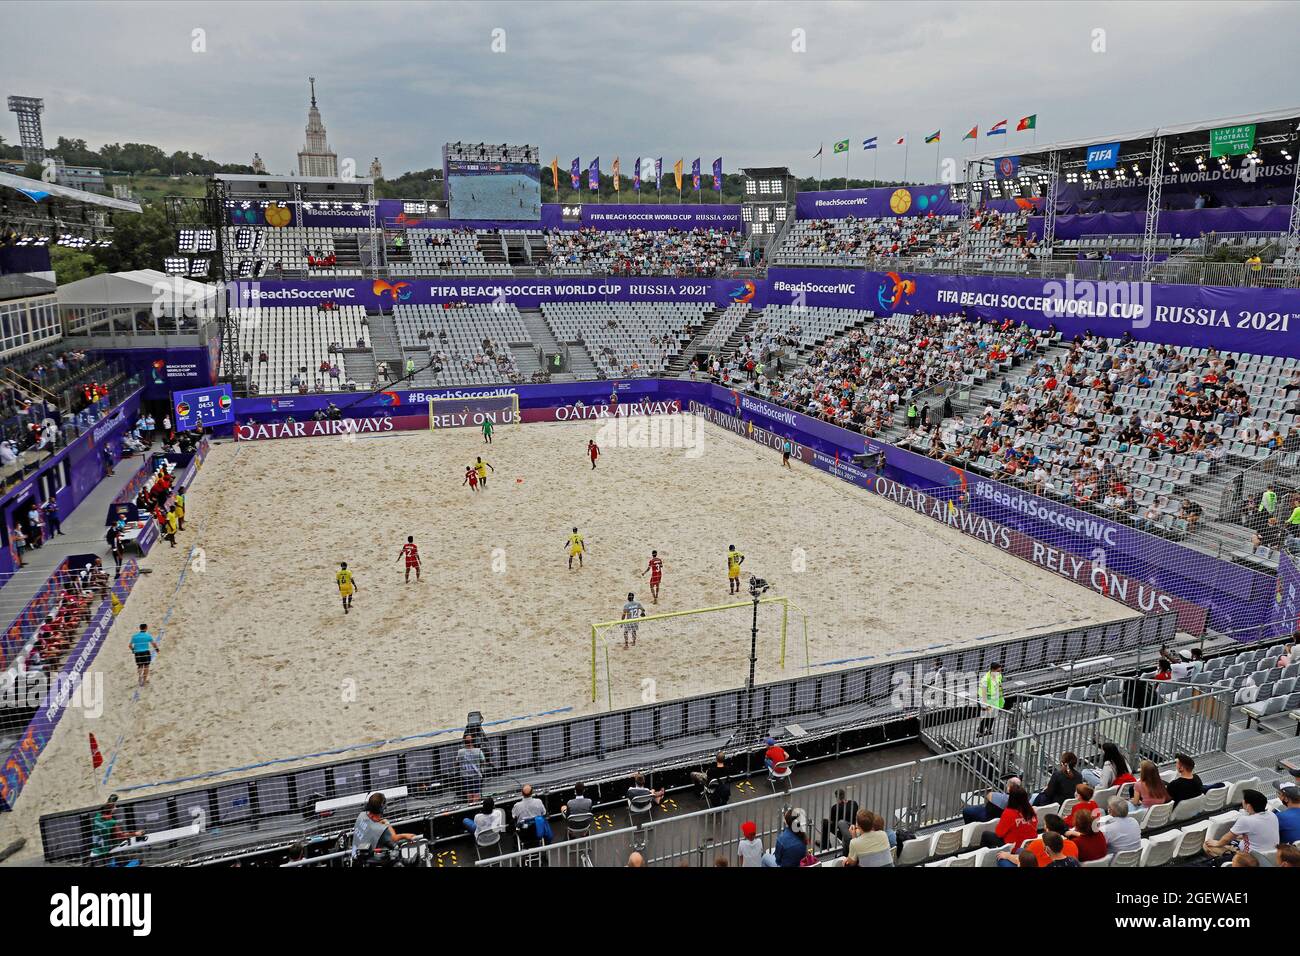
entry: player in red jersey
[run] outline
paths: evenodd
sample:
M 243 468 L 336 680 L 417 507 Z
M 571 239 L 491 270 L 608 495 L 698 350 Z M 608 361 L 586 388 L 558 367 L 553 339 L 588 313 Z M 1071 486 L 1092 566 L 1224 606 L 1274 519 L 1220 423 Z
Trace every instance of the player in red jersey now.
M 596 468 L 596 461 L 600 454 L 599 448 L 593 440 L 589 440 L 587 451 L 591 461 L 592 470 Z
M 413 536 L 408 536 L 406 543 L 400 549 L 398 560 L 405 558 L 405 583 L 409 583 L 411 571 L 415 569 L 417 584 L 420 580 L 421 564 L 417 547 L 414 543 Z
M 472 492 L 478 492 L 478 476 L 472 465 L 466 469 L 463 485 L 468 484 Z
M 652 604 L 657 604 L 657 600 L 659 595 L 659 589 L 662 576 L 663 562 L 657 555 L 657 550 L 653 550 L 646 569 L 641 572 L 642 577 L 648 570 L 650 573 L 650 579 L 649 584 L 652 596 Z

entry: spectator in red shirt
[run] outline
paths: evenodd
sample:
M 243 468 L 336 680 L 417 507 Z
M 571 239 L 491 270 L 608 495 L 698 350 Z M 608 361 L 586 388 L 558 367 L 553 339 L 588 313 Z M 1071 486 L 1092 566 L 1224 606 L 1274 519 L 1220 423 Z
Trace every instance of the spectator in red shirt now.
M 1077 847 L 1077 858 L 1081 864 L 1100 859 L 1108 855 L 1108 846 L 1104 835 L 1096 830 L 1092 815 L 1087 812 L 1076 812 L 1074 826 L 1067 834 Z
M 764 759 L 765 765 L 769 767 L 777 767 L 786 762 L 790 759 L 788 753 L 781 747 L 776 742 L 774 738 L 769 737 L 764 740 L 768 747 L 765 752 Z
M 1090 817 L 1096 817 L 1102 815 L 1099 806 L 1092 798 L 1095 792 L 1093 786 L 1087 783 L 1082 783 L 1076 786 L 1076 793 L 1077 801 L 1070 813 L 1071 820 L 1069 822 L 1073 823 L 1078 814 L 1083 811 Z
M 1019 850 L 1024 843 L 1035 838 L 1038 831 L 1038 817 L 1030 802 L 1028 793 L 1022 789 L 1016 789 L 1009 794 L 1007 807 L 1003 812 L 994 831 L 1000 845 L 1010 844 L 1013 850 Z

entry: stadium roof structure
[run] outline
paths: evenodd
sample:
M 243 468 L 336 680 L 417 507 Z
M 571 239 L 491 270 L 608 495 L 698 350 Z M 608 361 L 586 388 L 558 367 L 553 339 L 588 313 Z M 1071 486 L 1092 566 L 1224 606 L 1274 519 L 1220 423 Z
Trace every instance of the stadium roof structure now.
M 1199 167 L 1212 152 L 1212 130 L 1254 125 L 1254 138 L 1245 148 L 1232 151 L 1239 169 L 1264 163 L 1263 147 L 1272 147 L 1295 166 L 1287 242 L 1293 244 L 1300 241 L 1300 165 L 1287 150 L 1300 144 L 1300 106 L 1116 134 L 1014 148 L 974 155 L 965 160 L 963 193 L 972 197 L 987 190 L 1028 189 L 1043 201 L 1043 226 L 1039 245 L 1051 250 L 1054 239 L 1060 185 L 1089 174 L 1089 148 L 1118 143 L 1125 162 L 1110 161 L 1124 179 L 1125 163 L 1136 177 L 1145 179 L 1146 209 L 1141 256 L 1141 274 L 1148 275 L 1155 259 L 1167 164 L 1177 170 L 1179 160 L 1194 157 Z M 963 223 L 960 251 L 964 255 L 969 238 L 969 222 Z M 1229 161 L 1225 153 L 1218 161 L 1227 170 Z M 1098 167 L 1102 179 L 1107 171 Z
M 204 302 L 218 295 L 217 287 L 154 270 L 135 270 L 125 272 L 100 274 L 66 284 L 58 288 L 58 302 L 61 307 L 135 307 L 154 304 L 163 295 L 169 300 L 179 297 L 185 301 Z
M 1251 124 L 1256 125 L 1256 141 L 1279 136 L 1291 139 L 1297 138 L 1297 128 L 1300 124 L 1300 107 L 1245 114 L 1213 120 L 1159 127 L 1116 134 L 1108 133 L 1085 139 L 1062 141 L 1025 148 L 1007 149 L 974 155 L 968 159 L 969 163 L 983 163 L 1014 155 L 1024 161 L 1033 157 L 1044 159 L 1054 152 L 1066 152 L 1085 149 L 1103 143 L 1148 141 L 1158 137 L 1176 140 L 1174 149 L 1198 148 L 1209 151 L 1209 131 L 1226 127 Z
M 141 213 L 143 208 L 137 203 L 43 181 L 8 173 L 0 172 L 0 185 L 20 192 L 34 202 L 41 202 L 47 199 L 54 198 L 126 212 Z
M 249 200 L 276 200 L 293 201 L 303 197 L 327 195 L 335 199 L 355 199 L 360 202 L 373 197 L 374 180 L 368 177 L 341 178 L 306 176 L 264 176 L 245 174 L 214 174 L 212 181 L 224 199 Z

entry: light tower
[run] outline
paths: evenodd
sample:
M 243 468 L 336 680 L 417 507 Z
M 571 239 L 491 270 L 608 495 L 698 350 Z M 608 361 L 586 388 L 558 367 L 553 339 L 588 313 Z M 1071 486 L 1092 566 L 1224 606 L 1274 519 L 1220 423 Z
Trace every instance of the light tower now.
M 30 163 L 41 164 L 46 157 L 40 116 L 44 108 L 43 99 L 34 97 L 8 96 L 8 110 L 17 114 L 21 145 L 24 161 Z

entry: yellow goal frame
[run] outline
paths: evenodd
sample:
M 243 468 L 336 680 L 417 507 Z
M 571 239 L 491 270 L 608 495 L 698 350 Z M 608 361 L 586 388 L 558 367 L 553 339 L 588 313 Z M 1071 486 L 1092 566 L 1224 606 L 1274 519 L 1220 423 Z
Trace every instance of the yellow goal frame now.
M 599 648 L 604 642 L 607 692 L 607 707 L 612 710 L 612 686 L 610 677 L 608 643 L 601 640 L 602 635 L 615 628 L 627 625 L 630 621 L 623 619 L 593 623 L 590 630 L 591 646 L 590 676 L 591 680 L 591 701 L 596 703 L 598 696 L 598 674 Z M 805 667 L 808 660 L 808 629 L 806 612 L 787 596 L 760 597 L 758 604 L 763 605 L 777 604 L 781 607 L 779 667 L 784 671 L 786 664 L 791 608 L 798 614 L 801 625 Z M 649 615 L 634 619 L 637 625 L 670 619 L 753 607 L 753 600 L 722 605 Z M 745 630 L 747 634 L 752 623 L 747 620 Z

